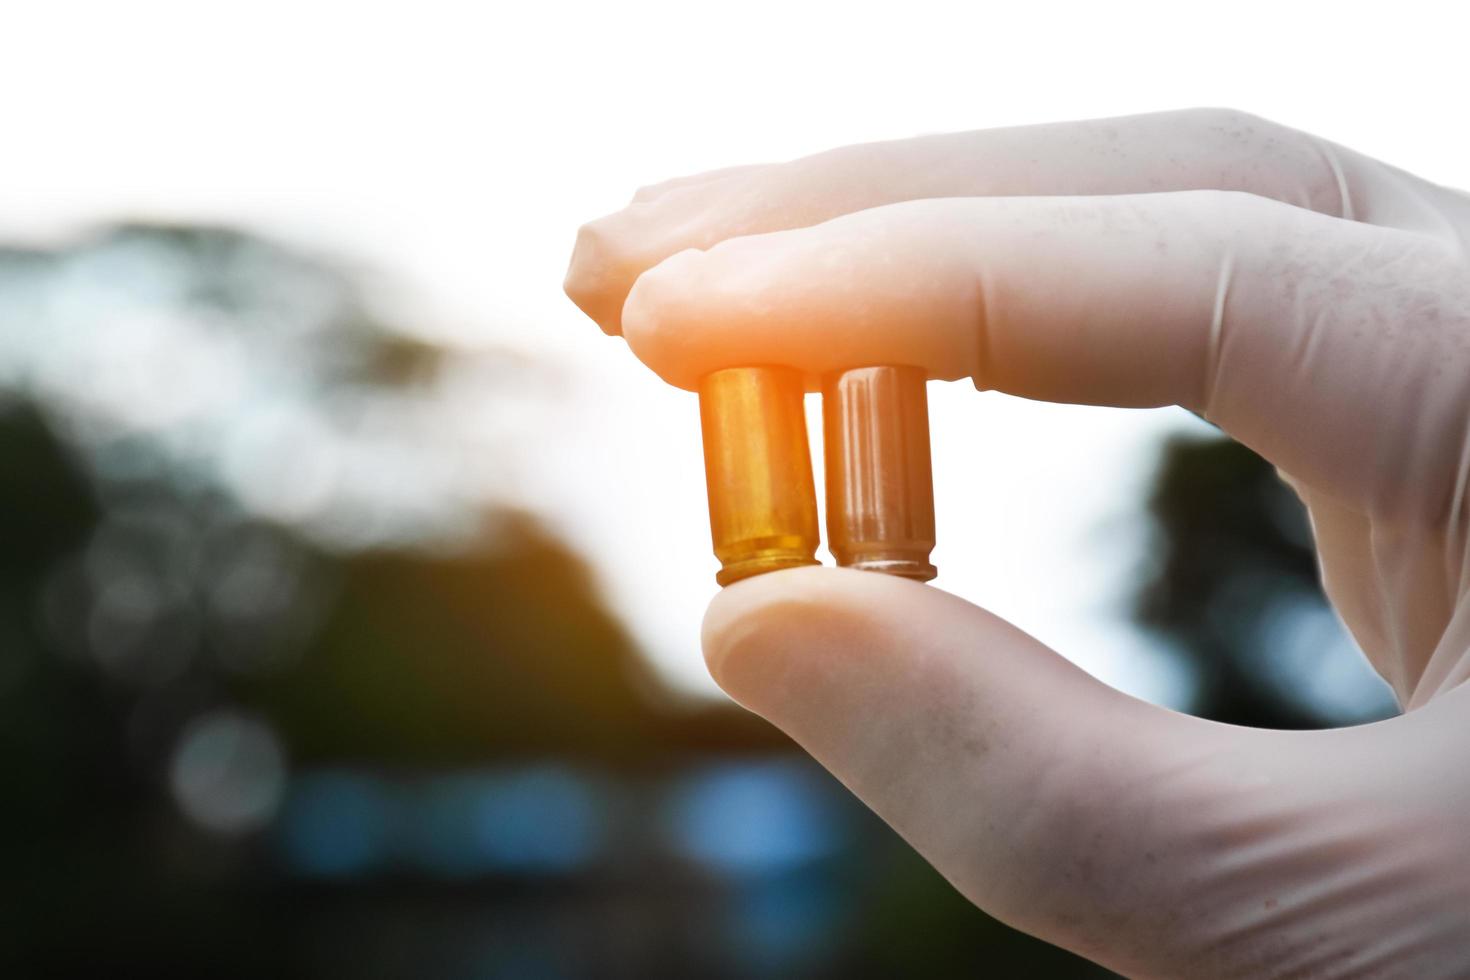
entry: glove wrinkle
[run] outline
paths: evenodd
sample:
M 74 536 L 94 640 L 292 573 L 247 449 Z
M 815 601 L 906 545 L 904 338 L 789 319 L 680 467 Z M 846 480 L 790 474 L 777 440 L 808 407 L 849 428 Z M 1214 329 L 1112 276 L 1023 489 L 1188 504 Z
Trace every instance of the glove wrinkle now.
M 1338 192 L 1338 205 L 1335 211 L 1325 212 L 1342 219 L 1352 221 L 1357 220 L 1351 191 L 1351 187 L 1340 159 L 1338 149 L 1335 145 L 1321 138 L 1309 135 L 1308 138 L 1322 158 L 1333 178 Z

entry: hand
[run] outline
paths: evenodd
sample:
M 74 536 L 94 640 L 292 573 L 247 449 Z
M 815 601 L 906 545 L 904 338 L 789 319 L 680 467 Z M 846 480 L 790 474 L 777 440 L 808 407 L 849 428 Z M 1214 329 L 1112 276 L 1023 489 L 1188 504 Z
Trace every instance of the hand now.
M 669 383 L 692 389 L 706 372 L 745 363 L 782 363 L 815 373 L 856 364 L 898 363 L 1033 399 L 1122 406 L 1184 405 L 1271 460 L 1309 506 L 1329 596 L 1408 713 L 1373 725 L 1327 732 L 1277 732 L 1224 726 L 1145 704 L 1100 684 L 1029 636 L 958 598 L 910 582 L 843 569 L 805 568 L 759 576 L 724 590 L 709 607 L 702 640 L 712 675 L 734 698 L 783 728 L 892 825 L 977 905 L 1015 926 L 1133 976 L 1465 975 L 1470 969 L 1470 649 L 1470 199 L 1320 139 L 1231 111 L 1206 110 L 942 136 L 841 149 L 788 163 L 723 171 L 644 189 L 625 210 L 583 227 L 565 287 L 576 302 Z

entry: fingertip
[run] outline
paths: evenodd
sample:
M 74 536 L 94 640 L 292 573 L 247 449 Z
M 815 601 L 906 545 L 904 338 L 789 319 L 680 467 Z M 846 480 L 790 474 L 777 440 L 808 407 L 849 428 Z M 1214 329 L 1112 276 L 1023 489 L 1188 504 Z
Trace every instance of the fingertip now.
M 609 217 L 586 223 L 579 229 L 563 287 L 567 296 L 609 335 L 616 336 L 622 332 L 621 317 L 623 295 L 621 265 L 616 258 L 617 251 L 610 238 Z
M 929 603 L 938 592 L 908 580 L 849 569 L 809 566 L 755 576 L 724 588 L 710 603 L 703 622 L 701 640 L 707 667 L 714 681 L 734 699 L 762 713 L 770 710 L 770 700 L 798 673 L 811 669 L 821 671 L 833 655 L 851 659 L 863 651 L 894 645 L 893 624 L 913 617 L 917 603 Z
M 649 367 L 671 384 L 691 391 L 697 387 L 698 379 L 705 371 L 701 368 L 703 333 L 689 327 L 690 317 L 681 312 L 697 283 L 698 265 L 705 253 L 689 248 L 670 256 L 652 268 L 642 273 L 632 285 L 621 312 L 622 331 L 633 353 Z

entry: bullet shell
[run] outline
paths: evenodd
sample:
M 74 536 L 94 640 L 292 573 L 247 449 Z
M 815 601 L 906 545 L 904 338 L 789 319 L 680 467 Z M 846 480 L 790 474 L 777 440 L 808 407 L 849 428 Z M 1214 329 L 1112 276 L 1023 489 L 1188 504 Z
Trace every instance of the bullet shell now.
M 928 559 L 936 541 L 931 463 L 924 371 L 913 367 L 880 366 L 841 371 L 824 378 L 823 406 L 828 542 L 838 565 L 888 573 L 924 582 L 938 574 Z
M 774 367 L 746 367 L 717 371 L 705 377 L 698 387 L 713 549 L 722 566 L 716 577 L 721 587 L 749 576 L 788 567 L 819 564 L 814 556 L 819 539 L 814 483 L 804 415 L 802 375 L 791 369 Z

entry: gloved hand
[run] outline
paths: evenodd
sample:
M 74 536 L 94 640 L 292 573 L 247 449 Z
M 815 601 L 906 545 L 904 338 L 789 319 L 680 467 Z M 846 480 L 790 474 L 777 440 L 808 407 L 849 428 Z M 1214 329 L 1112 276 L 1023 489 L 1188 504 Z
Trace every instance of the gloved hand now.
M 778 363 L 818 372 L 859 364 L 899 363 L 1032 399 L 1121 406 L 1181 405 L 1199 413 L 1272 461 L 1309 506 L 1329 596 L 1407 713 L 1382 723 L 1328 732 L 1278 732 L 1223 726 L 1142 703 L 1095 681 L 1034 639 L 961 599 L 908 581 L 843 569 L 805 568 L 759 576 L 725 589 L 708 609 L 702 641 L 711 673 L 733 698 L 783 728 L 894 827 L 975 903 L 1008 923 L 1133 976 L 1470 976 L 1470 577 L 1470 198 L 1300 132 L 1231 111 L 1207 110 L 941 136 L 841 149 L 788 163 L 722 171 L 643 189 L 626 209 L 582 228 L 565 288 L 575 301 L 669 383 L 692 389 L 705 372 L 737 364 Z

